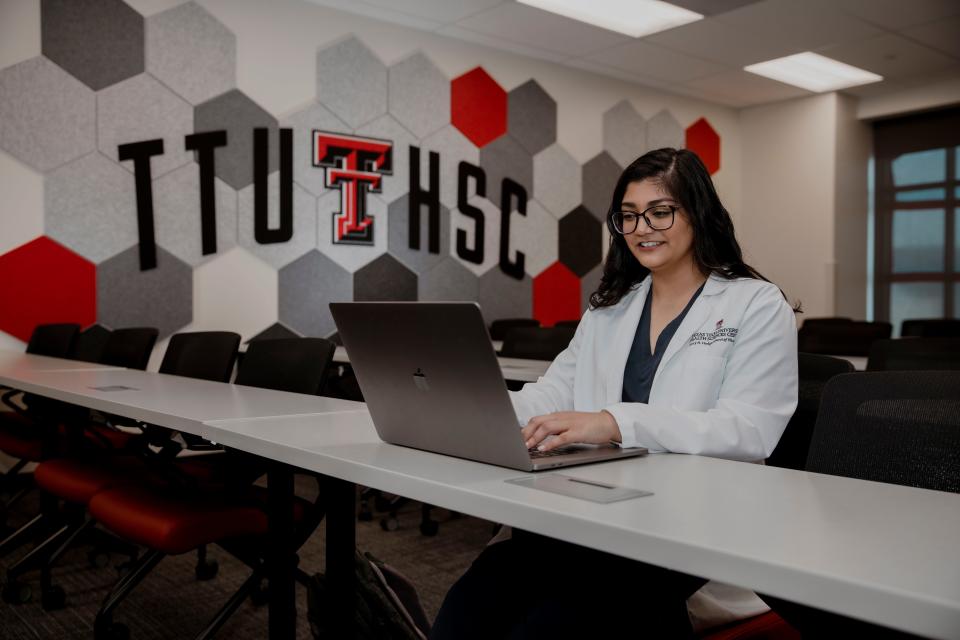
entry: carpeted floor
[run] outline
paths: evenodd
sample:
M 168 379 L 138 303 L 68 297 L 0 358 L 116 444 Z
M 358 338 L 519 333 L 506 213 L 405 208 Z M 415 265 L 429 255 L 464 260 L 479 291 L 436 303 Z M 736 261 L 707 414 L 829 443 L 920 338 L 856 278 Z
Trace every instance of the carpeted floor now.
M 250 573 L 245 566 L 217 548 L 211 548 L 209 557 L 219 561 L 220 569 L 216 579 L 198 582 L 194 577 L 195 554 L 166 558 L 118 608 L 114 619 L 129 626 L 131 639 L 178 639 L 194 637 Z M 482 549 L 491 536 L 491 523 L 468 517 L 452 517 L 444 510 L 435 510 L 435 518 L 441 521 L 439 535 L 426 538 L 419 533 L 419 505 L 409 504 L 400 511 L 400 528 L 392 532 L 383 532 L 377 520 L 358 523 L 357 534 L 358 546 L 396 567 L 416 585 L 428 616 L 434 617 L 446 592 Z M 0 637 L 6 640 L 67 639 L 92 638 L 94 617 L 103 599 L 120 574 L 114 566 L 124 559 L 115 555 L 107 568 L 91 568 L 87 558 L 88 547 L 81 546 L 66 554 L 54 574 L 55 581 L 66 589 L 68 606 L 61 611 L 45 612 L 36 600 L 22 605 L 12 605 L 0 602 Z M 265 638 L 267 634 L 267 607 L 255 607 L 248 600 L 217 634 L 221 638 L 242 639 Z M 322 525 L 300 552 L 301 565 L 309 574 L 323 570 L 324 534 Z M 31 497 L 15 507 L 8 518 L 13 525 L 22 523 L 37 510 L 36 491 Z M 306 590 L 297 585 L 298 638 L 311 638 L 306 618 Z M 1 572 L 23 552 L 16 552 L 0 560 Z M 26 581 L 38 590 L 37 572 L 26 575 Z M 298 484 L 298 493 L 310 492 L 312 484 Z

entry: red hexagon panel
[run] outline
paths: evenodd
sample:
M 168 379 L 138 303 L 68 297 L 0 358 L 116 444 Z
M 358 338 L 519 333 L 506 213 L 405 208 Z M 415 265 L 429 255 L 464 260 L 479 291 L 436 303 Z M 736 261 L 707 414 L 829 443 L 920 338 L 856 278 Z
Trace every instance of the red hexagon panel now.
M 710 124 L 705 118 L 701 118 L 686 129 L 685 136 L 685 147 L 695 152 L 703 162 L 711 175 L 717 172 L 720 168 L 720 137 Z
M 508 100 L 506 92 L 482 67 L 478 67 L 452 80 L 451 88 L 451 120 L 453 125 L 478 147 L 482 147 L 505 133 L 507 129 Z
M 94 264 L 44 235 L 1 256 L 0 257 L 0 274 L 4 274 L 4 304 L 0 306 L 0 330 L 27 342 L 37 324 L 71 322 L 86 326 L 96 321 L 96 272 Z
M 533 279 L 533 316 L 544 326 L 553 326 L 556 322 L 564 320 L 576 320 L 581 316 L 580 299 L 580 279 L 561 262 L 556 262 Z

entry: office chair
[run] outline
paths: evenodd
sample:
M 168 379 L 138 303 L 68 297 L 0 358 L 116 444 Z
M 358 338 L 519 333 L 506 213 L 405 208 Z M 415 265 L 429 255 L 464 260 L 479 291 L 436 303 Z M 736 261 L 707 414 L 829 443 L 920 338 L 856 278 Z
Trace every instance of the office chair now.
M 815 323 L 809 326 L 806 321 L 798 333 L 798 352 L 833 355 L 867 356 L 871 345 L 877 340 L 890 338 L 893 326 L 887 322 L 872 322 L 851 321 L 845 322 Z
M 900 339 L 882 340 L 875 342 L 870 349 L 866 371 L 909 370 L 960 370 L 960 337 L 930 338 L 909 337 Z
M 530 318 L 506 318 L 495 320 L 491 323 L 489 329 L 491 340 L 495 340 L 500 341 L 505 340 L 506 334 L 510 329 L 528 327 L 526 328 L 540 327 L 540 321 Z
M 511 328 L 506 334 L 500 354 L 503 357 L 521 358 L 543 360 L 552 360 L 569 345 L 575 333 L 575 327 L 555 327 L 549 328 L 535 327 Z
M 910 319 L 902 321 L 901 330 L 901 337 L 945 338 L 949 337 L 960 338 L 960 319 Z
M 554 325 L 554 327 L 565 328 L 574 328 L 579 327 L 580 319 L 572 319 L 570 320 L 565 320 L 557 321 Z
M 847 317 L 820 317 L 818 318 L 807 318 L 803 320 L 802 326 L 810 328 L 814 328 L 822 326 L 834 326 L 840 324 L 848 323 L 852 321 L 852 319 Z
M 86 362 L 99 363 L 104 348 L 111 334 L 110 330 L 98 324 L 94 324 L 79 333 L 76 339 L 69 355 L 70 359 Z

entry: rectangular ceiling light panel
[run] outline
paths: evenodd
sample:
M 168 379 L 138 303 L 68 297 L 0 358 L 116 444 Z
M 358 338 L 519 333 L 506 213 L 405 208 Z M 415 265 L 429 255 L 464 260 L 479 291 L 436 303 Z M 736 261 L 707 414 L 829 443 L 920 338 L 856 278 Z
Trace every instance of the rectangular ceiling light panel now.
M 746 71 L 814 92 L 826 92 L 881 81 L 883 77 L 874 73 L 810 52 L 804 52 L 743 67 Z
M 704 15 L 658 0 L 517 0 L 521 3 L 579 21 L 634 37 L 641 37 L 676 27 L 702 19 Z

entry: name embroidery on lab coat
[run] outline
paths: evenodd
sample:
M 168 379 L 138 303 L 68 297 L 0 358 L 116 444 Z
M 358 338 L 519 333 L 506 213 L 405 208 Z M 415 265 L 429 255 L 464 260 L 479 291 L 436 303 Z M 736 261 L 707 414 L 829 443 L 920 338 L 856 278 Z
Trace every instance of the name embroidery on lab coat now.
M 723 321 L 722 319 L 716 323 L 716 329 L 712 332 L 705 332 L 695 333 L 690 337 L 689 345 L 703 345 L 708 346 L 718 342 L 734 342 L 738 334 L 738 328 L 732 327 L 723 327 Z

